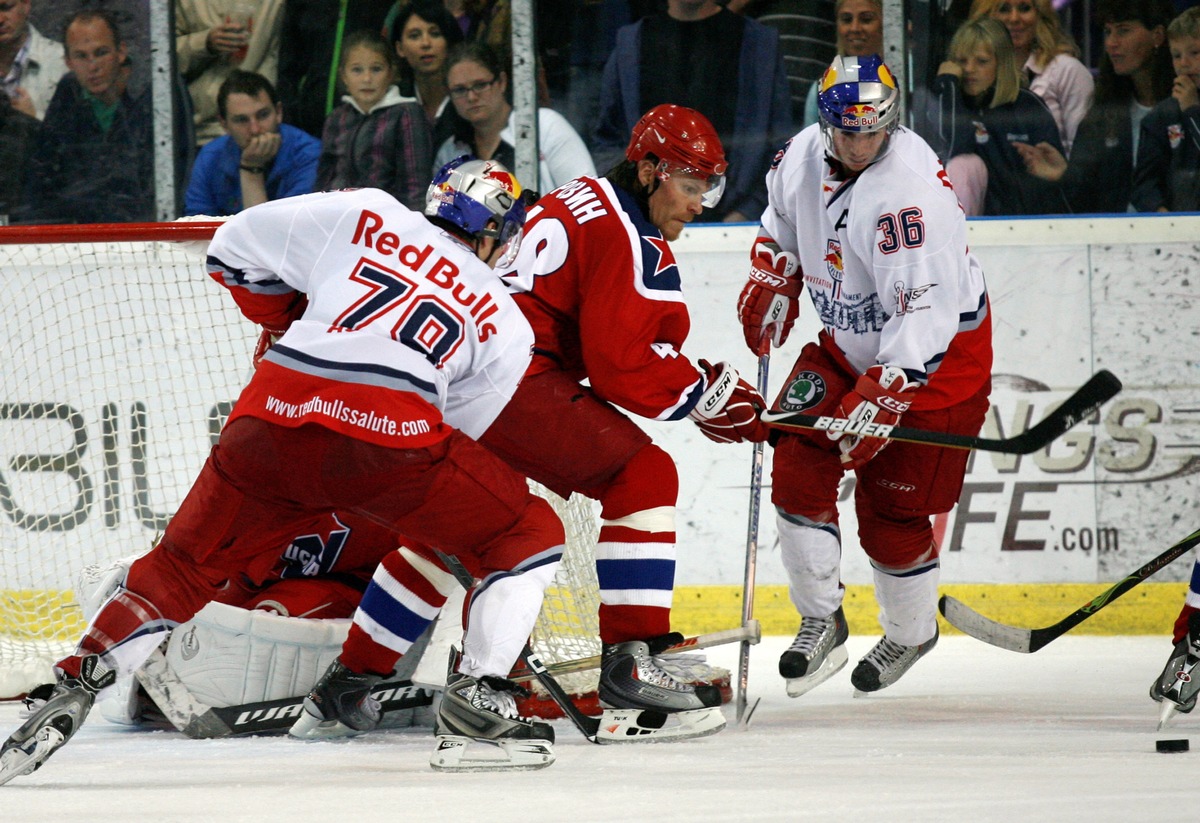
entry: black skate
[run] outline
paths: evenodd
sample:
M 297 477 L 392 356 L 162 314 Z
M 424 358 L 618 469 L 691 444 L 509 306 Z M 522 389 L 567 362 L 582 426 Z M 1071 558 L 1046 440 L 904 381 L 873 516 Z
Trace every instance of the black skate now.
M 1195 612 L 1188 617 L 1188 635 L 1175 646 L 1162 672 L 1150 686 L 1150 698 L 1163 704 L 1158 727 L 1160 731 L 1175 713 L 1189 713 L 1194 709 L 1200 692 L 1200 669 L 1196 669 L 1200 661 L 1200 612 Z
M 799 632 L 789 648 L 781 657 L 779 663 L 779 672 L 786 680 L 787 694 L 791 697 L 799 697 L 843 669 L 849 659 L 845 644 L 848 638 L 848 626 L 841 606 L 833 614 L 825 618 L 802 617 Z
M 935 625 L 935 632 L 932 638 L 916 646 L 905 646 L 894 642 L 884 636 L 857 665 L 851 676 L 852 685 L 861 693 L 868 693 L 880 690 L 895 683 L 911 668 L 913 664 L 936 646 L 939 637 L 939 633 Z
M 553 750 L 554 730 L 549 724 L 520 717 L 515 698 L 526 692 L 516 684 L 500 677 L 474 677 L 453 672 L 449 676 L 436 716 L 435 728 L 437 747 L 429 763 L 438 771 L 531 770 L 545 768 L 554 762 Z
M 662 666 L 653 655 L 681 639 L 677 633 L 645 641 L 632 641 L 604 646 L 598 692 L 603 713 L 597 738 L 598 742 L 633 742 L 691 738 L 715 734 L 725 727 L 725 720 L 720 710 L 721 700 L 720 689 L 711 685 L 694 685 L 680 681 Z
M 352 736 L 372 730 L 378 725 L 381 717 L 380 703 L 369 692 L 382 679 L 380 675 L 352 672 L 335 659 L 305 699 L 303 705 L 303 712 L 288 732 L 291 736 L 304 739 L 320 739 Z
M 116 672 L 104 667 L 97 655 L 83 657 L 80 678 L 63 677 L 55 684 L 39 687 L 33 691 L 25 703 L 34 713 L 8 739 L 0 750 L 0 786 L 18 776 L 29 774 L 41 767 L 48 758 L 69 740 L 80 727 L 91 710 L 98 692 L 116 681 Z

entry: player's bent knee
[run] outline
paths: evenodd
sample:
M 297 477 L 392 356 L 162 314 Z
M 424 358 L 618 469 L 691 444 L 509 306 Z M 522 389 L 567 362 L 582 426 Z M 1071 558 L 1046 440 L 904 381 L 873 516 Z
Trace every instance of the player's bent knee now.
M 677 503 L 679 486 L 678 471 L 672 456 L 651 442 L 638 451 L 604 489 L 597 490 L 596 497 L 602 502 L 603 516 L 607 521 L 638 512 L 663 507 L 674 507 Z

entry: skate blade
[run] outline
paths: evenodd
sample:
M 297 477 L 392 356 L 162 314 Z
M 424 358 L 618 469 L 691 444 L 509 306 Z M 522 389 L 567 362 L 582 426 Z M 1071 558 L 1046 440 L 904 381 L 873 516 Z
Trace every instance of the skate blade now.
M 516 771 L 538 770 L 550 766 L 555 760 L 550 742 L 545 740 L 508 740 L 488 741 L 454 735 L 437 735 L 437 747 L 430 759 L 430 765 L 435 771 L 450 772 Z
M 364 732 L 350 728 L 338 720 L 327 720 L 303 711 L 287 733 L 294 738 L 306 740 L 324 740 L 346 738 L 360 735 Z
M 30 774 L 42 765 L 50 755 L 65 742 L 65 737 L 60 731 L 51 726 L 45 726 L 36 733 L 32 750 L 27 751 L 18 746 L 14 746 L 0 754 L 0 786 L 4 785 L 16 777 Z
M 1177 712 L 1178 708 L 1176 704 L 1169 699 L 1163 699 L 1158 725 L 1156 730 L 1160 731 L 1164 729 L 1168 723 Z
M 719 706 L 682 712 L 670 713 L 645 709 L 604 709 L 595 741 L 602 744 L 626 743 L 670 742 L 708 736 L 720 732 L 727 724 Z
M 827 680 L 845 667 L 848 661 L 848 653 L 844 645 L 835 648 L 827 655 L 822 665 L 813 673 L 801 678 L 792 678 L 786 679 L 786 689 L 789 697 L 798 697 L 806 693 Z

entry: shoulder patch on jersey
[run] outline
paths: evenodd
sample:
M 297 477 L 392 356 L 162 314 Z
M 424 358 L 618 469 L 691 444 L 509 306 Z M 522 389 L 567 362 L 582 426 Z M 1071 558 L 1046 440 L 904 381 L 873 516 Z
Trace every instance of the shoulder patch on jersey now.
M 931 308 L 927 305 L 923 306 L 915 305 L 918 300 L 938 284 L 929 284 L 912 288 L 906 288 L 902 282 L 898 281 L 893 284 L 896 300 L 896 306 L 895 315 L 904 315 Z
M 776 170 L 782 161 L 787 151 L 791 146 L 793 138 L 789 138 L 774 156 L 770 166 L 771 170 Z
M 826 397 L 827 386 L 823 377 L 818 373 L 806 370 L 797 373 L 781 394 L 780 401 L 780 408 L 785 411 L 794 412 L 799 412 L 817 405 Z

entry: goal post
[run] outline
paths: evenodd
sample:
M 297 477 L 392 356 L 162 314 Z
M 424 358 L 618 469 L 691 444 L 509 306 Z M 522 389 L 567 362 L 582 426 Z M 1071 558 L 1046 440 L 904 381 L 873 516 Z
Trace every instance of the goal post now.
M 220 221 L 200 220 L 158 224 L 113 224 L 0 228 L 0 269 L 3 273 L 0 386 L 0 699 L 16 696 L 51 678 L 51 664 L 70 651 L 86 626 L 74 588 L 83 570 L 146 551 L 183 500 L 249 375 L 258 329 L 243 318 L 229 296 L 205 274 L 205 248 Z M 598 655 L 598 595 L 592 552 L 599 527 L 592 501 L 576 496 L 568 503 L 545 491 L 568 530 L 568 554 L 535 630 L 535 646 L 546 662 Z M 573 683 L 572 690 L 595 688 L 593 683 Z

